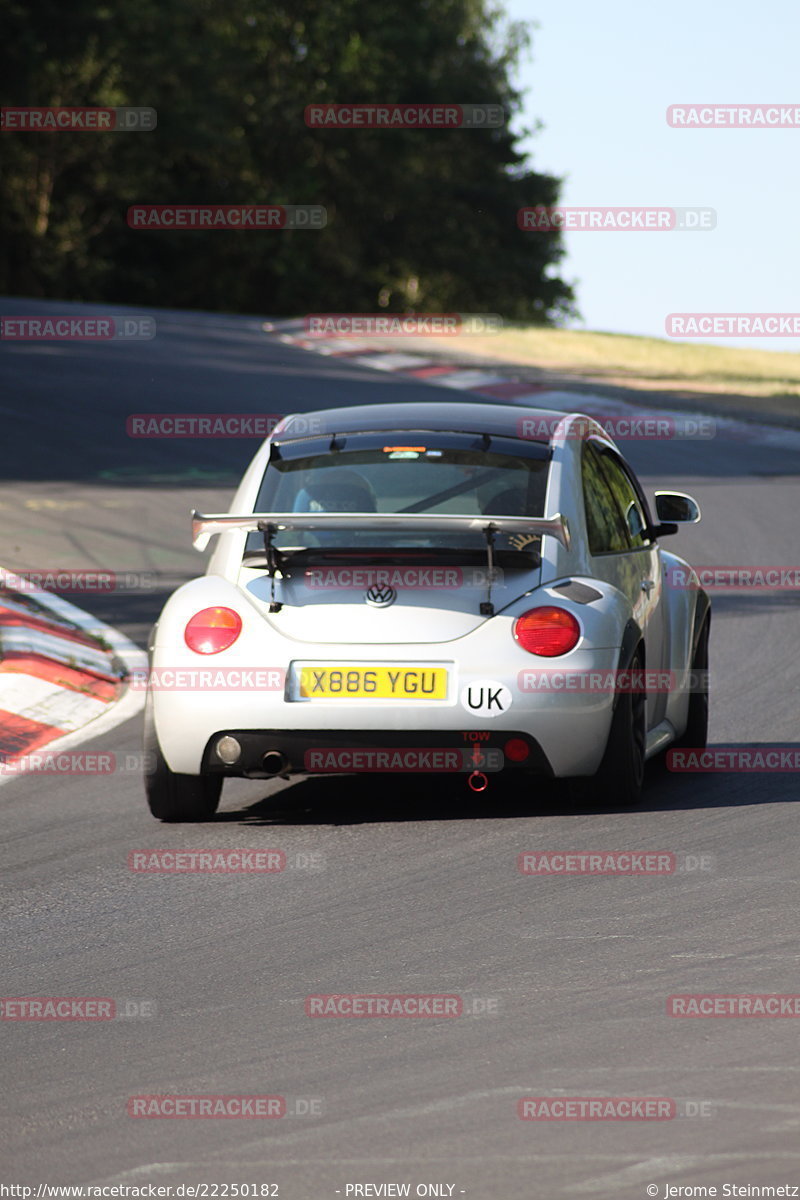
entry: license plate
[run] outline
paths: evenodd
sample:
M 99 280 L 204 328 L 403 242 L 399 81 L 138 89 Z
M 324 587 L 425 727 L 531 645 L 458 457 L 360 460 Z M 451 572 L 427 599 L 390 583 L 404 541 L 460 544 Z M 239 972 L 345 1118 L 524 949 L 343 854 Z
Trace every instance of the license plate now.
M 321 667 L 299 667 L 298 672 L 298 698 L 314 700 L 359 699 L 425 701 L 445 700 L 447 696 L 448 672 L 445 667 L 399 666 L 354 667 L 346 665 Z

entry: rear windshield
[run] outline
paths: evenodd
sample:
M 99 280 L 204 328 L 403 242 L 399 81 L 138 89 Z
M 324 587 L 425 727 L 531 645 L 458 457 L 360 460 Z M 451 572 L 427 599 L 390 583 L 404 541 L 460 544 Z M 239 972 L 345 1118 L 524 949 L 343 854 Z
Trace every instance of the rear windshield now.
M 504 452 L 510 439 L 501 439 L 505 449 L 483 449 L 480 439 L 468 435 L 458 439 L 461 444 L 453 445 L 439 437 L 403 434 L 348 438 L 344 449 L 331 451 L 327 444 L 320 453 L 303 453 L 301 444 L 279 448 L 280 457 L 268 464 L 255 510 L 262 513 L 311 513 L 334 512 L 451 514 L 471 516 L 494 515 L 542 517 L 549 461 L 541 452 L 520 455 Z M 274 538 L 278 548 L 319 545 L 358 546 L 475 546 L 483 543 L 479 533 L 341 531 L 307 532 L 287 529 Z M 248 536 L 248 551 L 264 545 L 260 534 Z

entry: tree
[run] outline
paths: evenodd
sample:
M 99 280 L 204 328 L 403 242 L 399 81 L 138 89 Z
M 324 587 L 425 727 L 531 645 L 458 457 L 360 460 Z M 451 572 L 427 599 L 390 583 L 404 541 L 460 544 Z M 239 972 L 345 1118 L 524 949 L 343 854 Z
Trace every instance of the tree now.
M 0 289 L 17 294 L 281 314 L 308 311 L 482 311 L 548 323 L 573 310 L 572 290 L 553 271 L 563 252 L 558 234 L 531 235 L 516 228 L 519 207 L 557 202 L 560 181 L 528 168 L 507 126 L 493 131 L 311 129 L 304 123 L 305 106 L 317 102 L 482 102 L 502 105 L 510 117 L 521 105 L 509 79 L 527 38 L 482 0 L 407 0 L 403 7 L 374 5 L 357 0 L 173 0 L 167 5 L 150 0 L 5 1 L 8 59 L 1 87 L 3 104 L 153 106 L 159 111 L 154 133 L 5 133 L 1 142 L 8 158 L 0 195 L 8 237 L 0 268 Z M 129 229 L 125 213 L 132 203 L 314 203 L 326 206 L 329 224 L 319 232 L 147 231 Z

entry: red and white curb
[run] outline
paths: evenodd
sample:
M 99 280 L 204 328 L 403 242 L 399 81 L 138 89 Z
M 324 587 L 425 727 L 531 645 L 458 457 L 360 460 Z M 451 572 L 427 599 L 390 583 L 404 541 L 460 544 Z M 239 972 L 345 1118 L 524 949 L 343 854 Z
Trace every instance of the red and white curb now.
M 352 359 L 355 364 L 373 369 L 399 373 L 419 381 L 463 391 L 473 391 L 481 395 L 516 403 L 523 403 L 529 400 L 541 402 L 541 394 L 547 390 L 546 386 L 527 383 L 503 373 L 469 368 L 456 363 L 444 363 L 441 358 L 428 358 L 412 352 L 395 351 L 377 348 L 365 339 L 348 338 L 336 335 L 307 337 L 300 333 L 287 332 L 279 334 L 281 341 L 311 352 L 331 357 Z M 571 411 L 576 398 L 570 396 L 571 406 L 566 406 L 564 411 Z M 265 332 L 278 331 L 267 324 Z
M 541 407 L 566 413 L 580 412 L 604 422 L 630 418 L 631 414 L 664 418 L 679 424 L 689 418 L 697 418 L 708 423 L 715 432 L 737 441 L 745 441 L 785 449 L 800 449 L 800 432 L 789 428 L 750 421 L 708 413 L 702 410 L 675 410 L 648 403 L 648 393 L 644 390 L 639 404 L 588 392 L 582 393 L 558 390 L 551 385 L 526 382 L 515 376 L 513 364 L 490 371 L 468 368 L 458 361 L 447 362 L 442 356 L 427 358 L 412 351 L 396 351 L 377 346 L 374 340 L 347 337 L 335 334 L 310 336 L 292 327 L 297 322 L 288 321 L 280 323 L 263 322 L 262 329 L 285 343 L 316 354 L 350 360 L 359 366 L 400 374 L 419 382 L 475 393 L 479 396 L 532 408 Z M 622 442 L 625 438 L 612 432 L 612 437 Z
M 0 785 L 31 770 L 43 745 L 55 753 L 115 727 L 141 710 L 144 702 L 142 694 L 127 688 L 126 678 L 147 668 L 147 655 L 124 635 L 60 597 L 31 586 L 29 582 L 0 567 Z

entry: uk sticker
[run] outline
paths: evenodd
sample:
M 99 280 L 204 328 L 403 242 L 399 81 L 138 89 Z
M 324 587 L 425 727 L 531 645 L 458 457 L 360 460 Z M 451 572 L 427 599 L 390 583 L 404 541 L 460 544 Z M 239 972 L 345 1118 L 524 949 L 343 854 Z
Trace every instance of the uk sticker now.
M 485 717 L 493 718 L 507 711 L 511 706 L 513 697 L 509 688 L 496 680 L 476 680 L 463 687 L 461 692 L 460 699 L 462 706 L 473 714 Z

